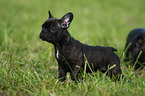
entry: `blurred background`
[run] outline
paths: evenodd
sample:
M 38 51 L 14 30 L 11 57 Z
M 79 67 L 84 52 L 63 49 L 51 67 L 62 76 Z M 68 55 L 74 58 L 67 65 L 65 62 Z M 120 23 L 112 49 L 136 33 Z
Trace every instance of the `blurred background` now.
M 144 20 L 145 14 L 144 10 L 145 8 L 145 1 L 143 0 L 121 0 L 117 1 L 113 0 L 84 0 L 86 1 L 78 0 L 69 0 L 67 1 L 61 0 L 11 0 L 1 0 L 0 3 L 0 39 L 0 52 L 5 51 L 10 49 L 16 51 L 24 49 L 27 49 L 34 54 L 31 54 L 31 55 L 39 53 L 45 50 L 46 50 L 49 45 L 39 39 L 39 34 L 41 30 L 41 25 L 42 25 L 44 21 L 48 19 L 48 11 L 49 9 L 55 18 L 60 18 L 65 14 L 68 12 L 72 12 L 74 14 L 74 18 L 71 24 L 71 27 L 68 29 L 70 33 L 74 38 L 79 40 L 84 43 L 90 44 L 91 45 L 95 45 L 112 46 L 118 49 L 119 49 L 119 53 L 123 49 L 125 42 L 127 34 L 133 29 L 139 27 L 144 27 L 145 18 Z

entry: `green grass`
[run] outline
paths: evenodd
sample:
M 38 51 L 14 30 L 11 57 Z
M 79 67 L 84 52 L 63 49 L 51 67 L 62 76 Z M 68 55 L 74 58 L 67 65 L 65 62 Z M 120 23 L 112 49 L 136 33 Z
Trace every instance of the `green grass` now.
M 65 1 L 61 0 L 0 0 L 0 95 L 19 95 L 17 96 L 26 95 L 36 95 L 49 96 L 49 95 L 56 96 L 83 96 L 124 96 L 143 96 L 145 92 L 145 69 L 137 71 L 133 71 L 133 66 L 126 67 L 126 65 L 129 65 L 129 62 L 123 62 L 124 55 L 123 50 L 126 40 L 127 34 L 133 29 L 139 27 L 144 27 L 145 21 L 145 1 L 143 0 L 83 0 L 69 0 Z M 70 80 L 69 73 L 67 76 L 67 81 L 62 83 L 57 80 L 58 72 L 57 67 L 58 65 L 54 57 L 54 49 L 52 45 L 45 42 L 39 39 L 39 34 L 41 30 L 41 26 L 44 21 L 48 18 L 48 13 L 46 12 L 50 9 L 54 17 L 60 18 L 66 13 L 70 11 L 74 13 L 74 19 L 69 29 L 68 29 L 71 35 L 82 42 L 90 45 L 94 45 L 111 46 L 119 50 L 117 53 L 120 58 L 121 62 L 121 66 L 123 74 L 127 77 L 125 81 L 112 82 L 108 77 L 103 74 L 99 72 L 92 74 L 84 74 L 83 76 L 82 83 L 77 84 Z

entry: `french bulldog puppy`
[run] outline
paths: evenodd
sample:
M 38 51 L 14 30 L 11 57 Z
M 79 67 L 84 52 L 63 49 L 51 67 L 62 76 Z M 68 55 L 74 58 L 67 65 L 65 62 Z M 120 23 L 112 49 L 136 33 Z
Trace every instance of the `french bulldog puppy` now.
M 129 33 L 129 34 L 127 38 L 127 43 L 126 41 L 125 49 L 127 49 L 126 54 L 125 52 L 126 57 L 125 59 L 126 61 L 131 60 L 132 60 L 132 65 L 136 66 L 133 68 L 136 70 L 139 68 L 143 68 L 144 65 L 145 67 L 145 29 L 141 28 L 137 28 L 133 30 Z M 137 59 L 138 57 L 138 61 L 137 61 L 136 65 L 134 65 Z M 141 51 L 141 55 L 139 57 L 139 54 Z
M 114 80 L 119 79 L 122 74 L 122 72 L 120 66 L 120 60 L 116 54 L 113 52 L 118 50 L 114 49 L 116 48 L 110 47 L 95 46 L 91 46 L 81 43 L 80 41 L 76 40 L 72 37 L 71 36 L 67 29 L 68 29 L 73 19 L 73 13 L 70 12 L 66 14 L 60 19 L 54 18 L 50 12 L 49 10 L 49 18 L 44 22 L 42 26 L 42 30 L 40 34 L 40 38 L 43 40 L 53 44 L 55 49 L 55 58 L 56 58 L 58 62 L 59 78 L 60 81 L 64 81 L 66 78 L 66 73 L 69 72 L 70 72 L 71 78 L 73 80 L 78 81 L 78 73 L 85 69 L 87 71 L 85 72 L 90 72 L 99 70 L 104 73 L 106 72 L 109 76 L 114 78 Z M 107 71 L 109 67 L 114 66 L 112 65 L 116 65 L 111 70 Z M 88 62 L 90 64 L 85 66 L 86 59 Z

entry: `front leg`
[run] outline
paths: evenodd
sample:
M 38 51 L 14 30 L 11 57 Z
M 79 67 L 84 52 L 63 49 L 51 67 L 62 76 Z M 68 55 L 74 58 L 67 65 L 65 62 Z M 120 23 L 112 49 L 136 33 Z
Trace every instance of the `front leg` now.
M 83 65 L 79 62 L 80 63 L 75 63 L 77 64 L 73 66 L 73 69 L 70 73 L 72 81 L 73 80 L 77 82 L 78 82 L 78 73 L 80 72 L 80 68 L 76 67 L 79 66 Z
M 65 81 L 66 77 L 66 73 L 67 73 L 59 64 L 59 77 L 58 77 L 60 81 Z

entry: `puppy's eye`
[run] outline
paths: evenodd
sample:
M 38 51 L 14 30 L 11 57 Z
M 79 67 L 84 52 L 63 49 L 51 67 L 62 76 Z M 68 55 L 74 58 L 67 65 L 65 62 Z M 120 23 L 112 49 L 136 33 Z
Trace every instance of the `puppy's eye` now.
M 51 27 L 50 25 L 50 28 L 51 32 L 55 32 L 56 31 L 56 27 L 52 25 Z
M 55 31 L 57 29 L 53 26 L 52 25 L 52 30 Z

